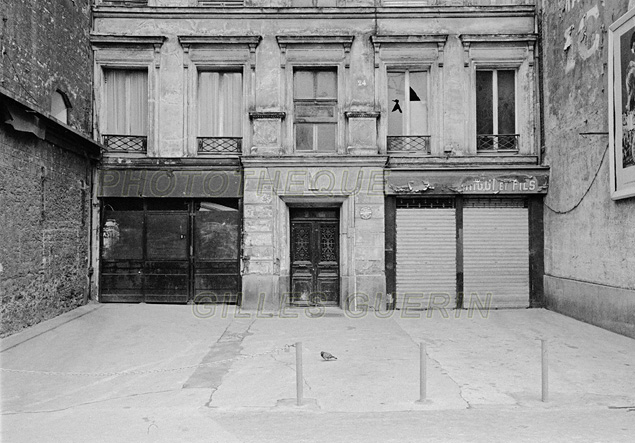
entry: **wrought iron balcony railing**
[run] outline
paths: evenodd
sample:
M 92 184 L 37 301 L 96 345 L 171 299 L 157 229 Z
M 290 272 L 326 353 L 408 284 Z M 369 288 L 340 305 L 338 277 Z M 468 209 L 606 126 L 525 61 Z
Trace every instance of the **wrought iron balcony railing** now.
M 397 153 L 397 152 L 416 153 L 430 154 L 430 136 L 426 135 L 427 136 L 387 136 L 387 148 L 388 152 L 392 152 Z
M 198 154 L 240 154 L 242 151 L 242 137 L 198 137 Z
M 103 142 L 108 152 L 137 153 L 147 153 L 147 136 L 121 135 L 110 134 L 108 135 L 103 135 Z
M 510 152 L 517 151 L 518 149 L 519 134 L 500 134 L 496 135 L 492 134 L 479 134 L 477 137 L 477 152 Z

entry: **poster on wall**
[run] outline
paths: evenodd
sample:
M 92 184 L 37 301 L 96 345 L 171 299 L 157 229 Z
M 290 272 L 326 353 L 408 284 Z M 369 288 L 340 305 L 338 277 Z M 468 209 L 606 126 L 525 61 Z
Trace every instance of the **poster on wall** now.
M 635 196 L 635 7 L 612 24 L 609 30 L 609 79 L 613 79 L 609 83 L 609 121 L 611 198 L 620 199 Z

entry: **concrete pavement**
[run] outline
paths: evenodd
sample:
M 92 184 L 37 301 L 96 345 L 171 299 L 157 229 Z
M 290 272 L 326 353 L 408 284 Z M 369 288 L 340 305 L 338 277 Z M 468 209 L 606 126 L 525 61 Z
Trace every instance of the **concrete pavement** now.
M 545 310 L 516 310 L 483 312 L 451 311 L 369 313 L 353 318 L 337 308 L 315 313 L 302 309 L 287 310 L 282 318 L 266 312 L 237 311 L 232 307 L 178 306 L 110 304 L 91 305 L 1 341 L 2 441 L 331 441 L 420 441 L 423 436 L 430 441 L 631 441 L 635 431 L 635 341 Z M 306 407 L 293 406 L 295 395 L 295 349 L 287 346 L 302 341 Z M 549 339 L 550 402 L 541 403 L 540 338 Z M 424 341 L 428 351 L 428 403 L 418 404 L 419 342 Z M 339 358 L 327 363 L 318 355 L 324 349 Z

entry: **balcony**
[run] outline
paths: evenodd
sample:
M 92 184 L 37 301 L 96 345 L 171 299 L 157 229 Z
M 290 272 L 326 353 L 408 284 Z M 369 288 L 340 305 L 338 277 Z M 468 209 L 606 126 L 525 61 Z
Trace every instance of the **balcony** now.
M 518 152 L 518 148 L 519 134 L 479 134 L 477 137 L 477 152 L 492 153 L 513 153 Z
M 387 136 L 387 149 L 388 153 L 416 153 L 430 155 L 430 138 L 429 134 L 424 136 Z
M 103 142 L 108 152 L 125 153 L 140 153 L 145 154 L 147 151 L 147 136 L 120 135 L 110 134 L 108 135 L 103 135 Z
M 239 155 L 242 151 L 242 137 L 198 137 L 198 155 L 223 155 L 228 154 Z

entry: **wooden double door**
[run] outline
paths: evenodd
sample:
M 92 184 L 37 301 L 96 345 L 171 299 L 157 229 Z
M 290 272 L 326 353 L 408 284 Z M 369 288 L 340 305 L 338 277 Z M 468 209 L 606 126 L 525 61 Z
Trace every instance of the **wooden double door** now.
M 291 236 L 291 284 L 292 290 L 291 303 L 298 305 L 339 305 L 339 257 L 340 253 L 339 236 L 339 208 L 290 208 Z

